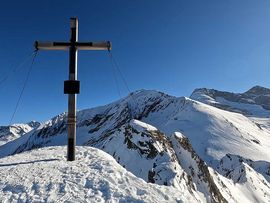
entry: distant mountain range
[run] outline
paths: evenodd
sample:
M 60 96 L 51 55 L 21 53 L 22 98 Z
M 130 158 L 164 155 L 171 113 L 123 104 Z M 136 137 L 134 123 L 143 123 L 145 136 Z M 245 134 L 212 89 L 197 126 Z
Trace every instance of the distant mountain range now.
M 174 97 L 158 91 L 142 90 L 134 92 L 122 99 L 107 105 L 79 111 L 77 119 L 77 145 L 95 147 L 108 153 L 123 167 L 138 177 L 150 183 L 172 187 L 179 191 L 179 196 L 181 200 L 181 194 L 191 197 L 190 202 L 270 202 L 270 89 L 256 86 L 243 93 L 233 93 L 203 88 L 195 89 L 190 98 L 184 97 Z M 37 122 L 0 127 L 0 158 L 43 147 L 65 145 L 67 141 L 67 130 L 66 126 L 67 114 L 63 113 L 44 123 Z
M 31 121 L 31 122 L 24 124 L 14 124 L 10 126 L 0 126 L 0 146 L 6 143 L 16 139 L 27 133 L 36 128 L 39 127 L 40 123 L 39 122 Z
M 235 112 L 241 113 L 245 115 L 252 116 L 252 115 L 257 116 L 269 117 L 270 103 L 270 89 L 260 86 L 256 86 L 243 93 L 235 93 L 220 91 L 212 89 L 201 88 L 199 89 L 195 89 L 190 98 L 222 109 Z

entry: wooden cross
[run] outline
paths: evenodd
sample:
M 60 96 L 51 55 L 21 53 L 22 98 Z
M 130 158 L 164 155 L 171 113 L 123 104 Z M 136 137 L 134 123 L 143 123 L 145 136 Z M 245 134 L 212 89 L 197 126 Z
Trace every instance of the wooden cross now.
M 111 44 L 109 41 L 101 42 L 78 42 L 78 18 L 70 18 L 70 28 L 71 36 L 69 42 L 44 42 L 36 41 L 35 46 L 36 50 L 69 50 L 69 80 L 64 81 L 64 94 L 68 94 L 68 121 L 67 119 L 68 134 L 67 161 L 75 161 L 76 132 L 76 94 L 79 94 L 80 90 L 80 81 L 77 80 L 77 50 L 111 50 Z

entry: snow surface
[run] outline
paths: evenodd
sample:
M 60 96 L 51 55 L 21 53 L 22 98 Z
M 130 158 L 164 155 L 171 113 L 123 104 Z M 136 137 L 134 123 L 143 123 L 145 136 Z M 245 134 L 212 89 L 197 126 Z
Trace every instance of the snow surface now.
M 77 160 L 73 162 L 66 162 L 66 147 L 47 147 L 0 159 L 0 198 L 1 202 L 139 202 L 188 202 L 198 202 L 193 197 L 181 192 L 173 187 L 156 185 L 146 182 L 127 171 L 121 166 L 109 155 L 100 150 L 89 147 L 77 147 Z

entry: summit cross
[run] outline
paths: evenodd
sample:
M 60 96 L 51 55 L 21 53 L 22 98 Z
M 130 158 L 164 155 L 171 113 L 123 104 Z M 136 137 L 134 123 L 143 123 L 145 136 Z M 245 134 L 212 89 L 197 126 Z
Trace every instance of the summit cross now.
M 71 33 L 69 42 L 44 42 L 36 41 L 35 46 L 36 50 L 69 50 L 69 80 L 64 81 L 64 94 L 68 94 L 68 117 L 67 121 L 68 133 L 67 158 L 68 161 L 75 161 L 76 132 L 76 94 L 80 94 L 80 81 L 77 80 L 77 50 L 111 50 L 111 44 L 109 41 L 97 42 L 78 42 L 78 18 L 70 18 L 70 33 Z

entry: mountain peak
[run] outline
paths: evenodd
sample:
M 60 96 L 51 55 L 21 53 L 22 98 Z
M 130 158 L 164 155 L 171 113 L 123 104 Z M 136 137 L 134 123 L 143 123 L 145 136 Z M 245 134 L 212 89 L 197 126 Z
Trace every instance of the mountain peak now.
M 245 92 L 245 93 L 249 94 L 262 95 L 270 94 L 270 89 L 268 88 L 267 88 L 260 86 L 257 85 L 257 86 L 252 87 L 252 88 Z
M 26 124 L 33 128 L 36 128 L 40 126 L 42 124 L 40 122 L 36 121 L 31 121 Z
M 155 90 L 141 89 L 130 93 L 127 97 L 132 97 L 136 95 L 138 97 L 145 96 L 149 97 L 162 95 L 166 96 L 165 95 L 169 96 L 165 93 L 157 90 Z

